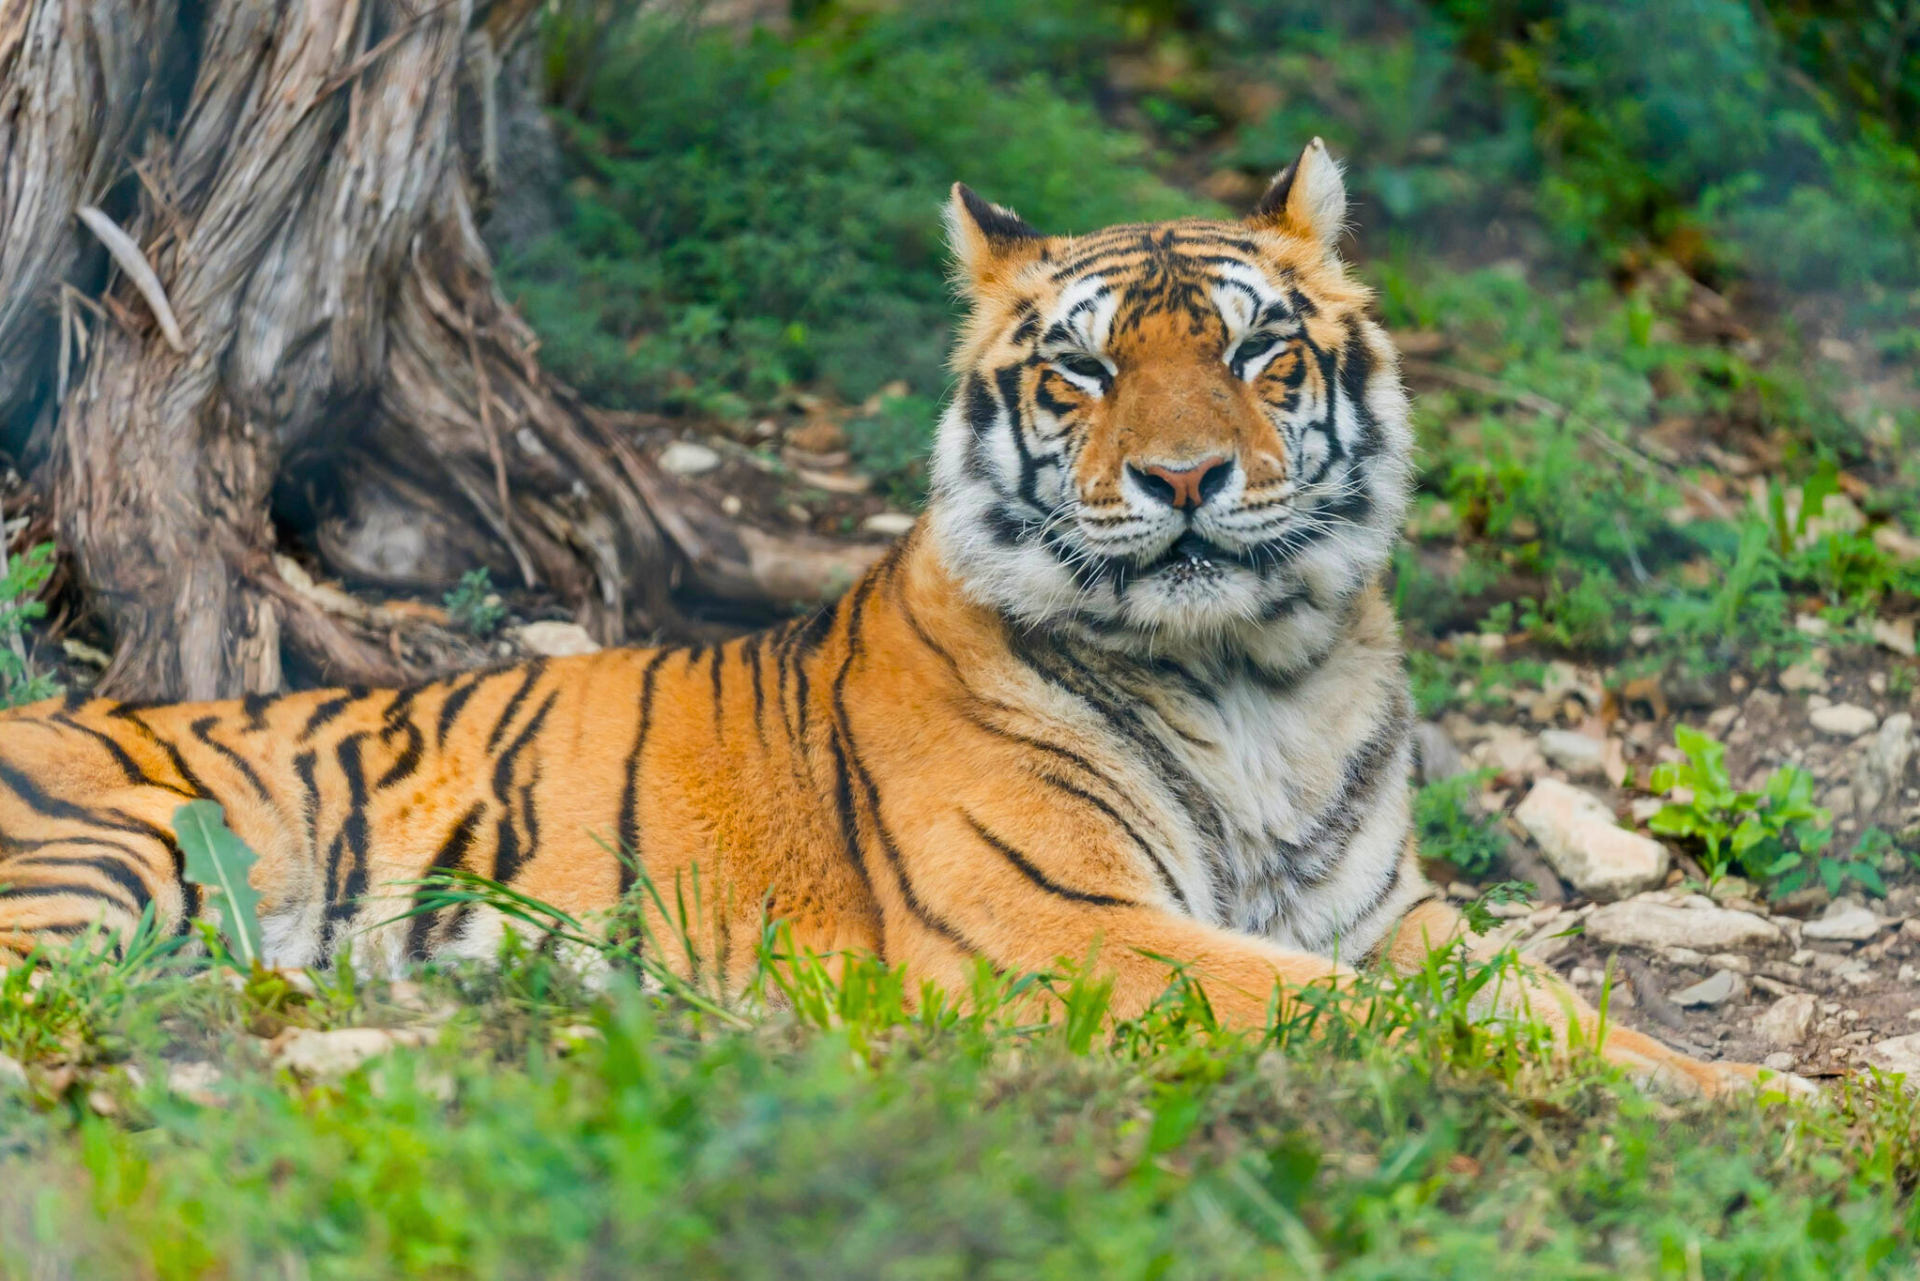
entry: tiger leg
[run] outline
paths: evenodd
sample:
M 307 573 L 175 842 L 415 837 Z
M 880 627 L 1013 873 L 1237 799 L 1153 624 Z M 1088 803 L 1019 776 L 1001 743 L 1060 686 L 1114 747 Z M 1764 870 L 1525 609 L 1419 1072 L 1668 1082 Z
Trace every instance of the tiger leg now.
M 1652 1038 L 1603 1018 L 1557 975 L 1537 967 L 1527 966 L 1498 980 L 1483 1013 L 1520 1012 L 1548 1026 L 1563 1043 L 1576 1034 L 1641 1083 L 1670 1092 L 1716 1097 L 1751 1089 L 1760 1069 L 1749 1064 L 1706 1062 L 1675 1051 Z M 1426 900 L 1407 912 L 1377 951 L 1379 959 L 1398 974 L 1420 971 L 1432 952 L 1465 940 L 1470 957 L 1486 961 L 1500 950 L 1486 938 L 1473 933 L 1460 913 L 1444 901 Z M 1791 1088 L 1797 1078 L 1783 1078 Z
M 160 934 L 181 933 L 193 905 L 177 871 L 176 850 L 163 835 L 118 831 L 75 833 L 27 841 L 0 841 L 0 959 L 26 956 L 37 944 L 60 945 L 90 931 L 121 941 L 129 938 L 150 908 Z
M 1121 1020 L 1139 1016 L 1166 992 L 1176 971 L 1199 982 L 1215 1014 L 1225 1026 L 1254 1031 L 1266 1028 L 1279 991 L 1282 1005 L 1305 989 L 1342 989 L 1356 977 L 1354 971 L 1318 955 L 1286 949 L 1253 936 L 1219 928 L 1149 906 L 1073 904 L 1058 900 L 1031 905 L 1031 915 L 998 922 L 965 936 L 960 947 L 986 957 L 1000 970 L 1035 974 L 1054 970 L 1060 962 L 1083 963 L 1092 958 L 1094 972 L 1112 983 L 1108 1011 Z M 934 977 L 953 990 L 964 990 L 969 963 L 956 957 L 952 936 L 922 935 L 915 950 L 928 961 L 909 965 L 910 977 Z

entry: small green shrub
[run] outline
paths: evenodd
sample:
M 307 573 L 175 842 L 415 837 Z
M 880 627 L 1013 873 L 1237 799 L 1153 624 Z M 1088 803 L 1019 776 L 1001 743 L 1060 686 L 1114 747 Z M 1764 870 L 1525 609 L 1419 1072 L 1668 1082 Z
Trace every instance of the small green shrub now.
M 1655 833 L 1698 842 L 1703 866 L 1713 880 L 1736 870 L 1759 883 L 1770 883 L 1784 891 L 1801 885 L 1814 868 L 1828 861 L 1823 852 L 1831 838 L 1831 813 L 1813 803 L 1813 776 L 1792 764 L 1775 769 L 1760 792 L 1735 790 L 1724 764 L 1724 746 L 1700 731 L 1681 724 L 1675 728 L 1675 744 L 1686 758 L 1683 762 L 1663 762 L 1653 770 L 1650 785 L 1655 793 L 1687 788 L 1690 798 L 1664 806 L 1648 823 Z
M 1421 853 L 1425 858 L 1445 861 L 1470 880 L 1485 876 L 1499 865 L 1506 852 L 1506 841 L 1492 821 L 1481 811 L 1475 797 L 1488 778 L 1485 772 L 1458 775 L 1417 789 L 1414 799 L 1414 817 Z
M 0 578 L 0 708 L 24 705 L 57 694 L 61 688 L 49 675 L 37 673 L 15 645 L 21 646 L 29 624 L 45 615 L 46 606 L 35 597 L 51 578 L 54 571 L 54 548 L 50 542 L 31 547 L 26 554 L 10 560 Z
M 490 572 L 484 567 L 465 573 L 456 587 L 444 595 L 443 602 L 454 625 L 482 640 L 494 634 L 506 617 L 507 610 L 491 584 Z

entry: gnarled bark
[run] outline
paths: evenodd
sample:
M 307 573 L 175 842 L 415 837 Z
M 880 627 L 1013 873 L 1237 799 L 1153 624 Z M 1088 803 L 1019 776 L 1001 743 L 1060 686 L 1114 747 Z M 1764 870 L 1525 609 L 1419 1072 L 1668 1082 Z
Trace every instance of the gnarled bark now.
M 313 542 L 332 570 L 366 581 L 423 588 L 480 562 L 556 592 L 604 643 L 680 621 L 671 589 L 682 580 L 735 600 L 814 595 L 846 576 L 844 562 L 815 547 L 736 530 L 700 497 L 658 472 L 611 420 L 591 413 L 539 370 L 534 337 L 500 296 L 472 213 L 472 154 L 460 144 L 463 95 L 488 92 L 500 50 L 535 8 L 534 0 L 208 0 L 194 29 L 143 0 L 92 0 L 92 21 L 102 30 L 136 17 L 184 47 L 192 84 L 167 127 L 149 137 L 120 257 L 145 279 L 134 246 L 152 272 L 140 291 L 122 273 L 90 314 L 84 365 L 47 436 L 40 467 L 85 588 L 117 639 L 103 689 L 142 696 L 203 698 L 279 688 L 284 654 L 335 680 L 397 681 L 411 674 L 394 653 L 287 586 L 275 568 L 275 499 L 293 494 L 316 521 Z M 73 97 L 56 110 L 109 121 L 134 121 L 153 106 L 153 78 L 94 76 L 98 102 Z M 52 190 L 89 195 L 98 188 L 101 141 Z M 70 18 L 70 0 L 27 0 L 27 31 Z M 33 244 L 8 238 L 0 247 L 8 271 Z M 157 310 L 178 317 L 178 341 L 155 320 Z

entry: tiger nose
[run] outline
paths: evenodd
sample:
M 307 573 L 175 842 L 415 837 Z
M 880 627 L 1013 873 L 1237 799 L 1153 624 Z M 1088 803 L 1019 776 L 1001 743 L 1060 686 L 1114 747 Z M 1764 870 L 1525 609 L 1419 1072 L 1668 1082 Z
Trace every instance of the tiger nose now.
M 1232 474 L 1233 459 L 1217 455 L 1179 466 L 1155 464 L 1128 465 L 1128 471 L 1147 494 L 1177 510 L 1195 510 L 1221 490 Z

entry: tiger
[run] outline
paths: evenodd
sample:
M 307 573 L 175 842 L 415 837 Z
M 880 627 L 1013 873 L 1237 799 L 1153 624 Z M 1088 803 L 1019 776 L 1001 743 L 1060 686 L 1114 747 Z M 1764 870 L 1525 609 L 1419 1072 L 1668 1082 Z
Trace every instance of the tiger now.
M 363 972 L 495 957 L 512 922 L 483 903 L 396 913 L 394 887 L 464 870 L 588 920 L 636 898 L 654 930 L 688 933 L 661 961 L 723 996 L 748 987 L 768 919 L 818 956 L 873 955 L 920 984 L 963 992 L 983 961 L 1002 974 L 1047 972 L 1063 959 L 1095 966 L 1117 1020 L 1149 1010 L 1177 970 L 1197 981 L 1222 1025 L 1257 1032 L 1287 996 L 1355 986 L 1364 966 L 1413 971 L 1437 948 L 1488 949 L 1422 874 L 1412 823 L 1413 710 L 1397 621 L 1383 586 L 1413 485 L 1414 441 L 1396 351 L 1339 248 L 1348 206 L 1341 166 L 1316 138 L 1240 220 L 1194 217 L 1055 237 L 956 183 L 944 214 L 963 311 L 953 353 L 954 389 L 934 432 L 925 515 L 833 604 L 741 638 L 533 660 L 398 689 L 332 689 L 185 706 L 112 701 L 78 692 L 0 715 L 0 943 L 17 957 L 94 929 L 123 935 L 143 918 L 183 936 L 216 905 L 186 875 L 171 816 L 187 800 L 212 799 L 253 852 L 262 952 L 275 967 L 325 967 L 348 949 Z M 1701 1061 L 1609 1022 L 1548 973 L 1516 989 L 1533 1012 L 1646 1079 L 1708 1096 L 1751 1086 L 1753 1067 Z M 705 908 L 677 920 L 633 890 L 642 875 L 655 887 L 698 884 Z

